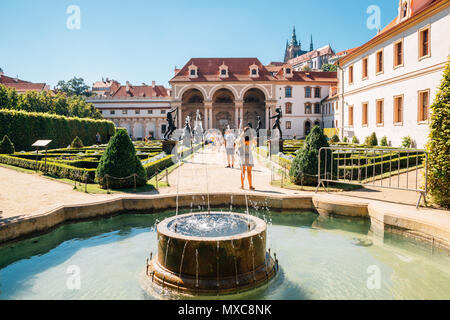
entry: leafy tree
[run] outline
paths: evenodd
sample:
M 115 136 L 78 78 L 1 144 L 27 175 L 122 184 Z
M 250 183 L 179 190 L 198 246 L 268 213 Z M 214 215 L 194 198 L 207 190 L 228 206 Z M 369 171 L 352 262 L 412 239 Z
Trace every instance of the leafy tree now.
M 322 71 L 327 72 L 336 72 L 337 70 L 337 66 L 333 64 L 324 64 L 321 69 Z
M 336 134 L 334 134 L 330 140 L 331 143 L 336 143 L 340 142 L 339 136 Z
M 439 90 L 431 107 L 431 115 L 429 139 L 426 148 L 429 153 L 428 180 L 428 189 L 434 202 L 443 207 L 450 208 L 450 145 L 449 141 L 450 133 L 450 59 L 445 68 Z
M 380 141 L 380 145 L 383 146 L 388 146 L 388 144 L 387 137 L 385 136 L 383 136 Z
M 84 146 L 82 141 L 77 135 L 72 142 L 71 144 L 71 148 L 83 148 Z
M 86 85 L 83 78 L 79 78 L 75 77 L 67 81 L 62 80 L 57 83 L 56 89 L 60 91 L 65 93 L 70 96 L 75 95 L 79 96 L 81 95 L 88 96 L 92 95 L 91 94 L 89 90 L 91 88 L 87 85 Z
M 378 140 L 375 132 L 373 132 L 370 136 L 366 137 L 364 144 L 367 146 L 377 146 L 378 144 Z
M 102 188 L 109 188 L 113 189 L 134 187 L 134 180 L 137 186 L 141 186 L 146 184 L 147 178 L 146 172 L 140 160 L 136 155 L 136 151 L 132 142 L 126 130 L 118 130 L 114 136 L 111 139 L 99 162 L 96 172 L 96 179 Z M 137 174 L 136 179 L 134 178 L 133 174 Z
M 15 151 L 14 145 L 11 141 L 7 135 L 5 135 L 0 143 L 0 154 L 13 154 Z
M 329 145 L 323 131 L 319 126 L 315 126 L 307 137 L 303 148 L 298 151 L 294 160 L 293 160 L 289 174 L 292 182 L 296 184 L 307 185 L 317 185 L 318 163 L 318 156 L 320 148 L 325 147 L 329 147 Z M 321 153 L 321 174 L 324 174 L 325 165 L 325 161 L 327 161 L 327 168 L 331 168 L 331 156 L 326 159 L 324 157 L 325 153 Z
M 413 144 L 413 140 L 410 136 L 406 136 L 402 138 L 402 147 L 407 148 L 411 148 Z
M 355 136 L 353 136 L 352 139 L 352 144 L 359 144 L 359 139 Z

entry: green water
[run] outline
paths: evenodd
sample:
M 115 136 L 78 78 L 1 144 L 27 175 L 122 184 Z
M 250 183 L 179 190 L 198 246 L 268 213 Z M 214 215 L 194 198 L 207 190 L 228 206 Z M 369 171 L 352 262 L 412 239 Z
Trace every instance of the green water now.
M 269 285 L 253 292 L 227 297 L 233 299 L 450 299 L 450 258 L 448 254 L 433 252 L 430 248 L 407 241 L 384 241 L 370 235 L 368 222 L 360 220 L 324 219 L 313 213 L 272 213 L 261 209 L 261 214 L 255 213 L 268 221 L 268 245 L 277 255 L 282 271 Z M 147 257 L 151 251 L 155 253 L 157 246 L 155 224 L 171 214 L 155 214 L 151 215 L 124 215 L 95 221 L 66 225 L 44 235 L 5 246 L 0 248 L 0 299 L 142 299 L 181 298 L 165 295 L 151 295 L 142 289 L 142 281 Z M 72 275 L 73 265 L 80 273 L 80 288 L 73 287 Z M 380 276 L 374 279 L 378 271 Z

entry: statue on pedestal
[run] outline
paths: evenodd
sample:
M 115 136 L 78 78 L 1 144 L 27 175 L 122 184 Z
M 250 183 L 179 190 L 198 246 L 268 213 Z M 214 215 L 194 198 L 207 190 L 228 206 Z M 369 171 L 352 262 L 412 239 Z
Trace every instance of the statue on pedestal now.
M 176 129 L 175 123 L 176 117 L 176 113 L 174 117 L 173 118 L 172 113 L 179 111 L 177 107 L 176 109 L 172 110 L 167 113 L 167 117 L 168 127 L 164 136 L 164 140 L 169 140 L 172 134 Z
M 281 128 L 280 121 L 282 117 L 282 112 L 281 108 L 276 108 L 275 111 L 276 111 L 276 115 L 273 116 L 268 119 L 276 119 L 275 123 L 272 128 L 273 130 L 278 129 L 279 133 L 279 137 L 281 141 L 282 139 L 282 132 Z M 273 137 L 273 134 L 272 135 Z

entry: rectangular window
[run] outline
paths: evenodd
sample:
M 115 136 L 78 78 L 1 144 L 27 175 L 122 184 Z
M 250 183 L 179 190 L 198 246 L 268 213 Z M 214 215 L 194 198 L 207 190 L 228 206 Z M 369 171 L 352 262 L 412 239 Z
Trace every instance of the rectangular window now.
M 362 60 L 362 80 L 364 80 L 368 78 L 368 59 L 367 57 Z
M 364 103 L 362 103 L 362 124 L 363 126 L 367 126 L 368 124 L 368 103 L 366 102 Z
M 166 131 L 166 126 L 164 123 L 161 127 L 161 131 L 163 135 Z
M 166 110 L 161 110 L 161 114 L 166 114 Z
M 353 84 L 354 80 L 354 71 L 353 73 L 354 68 L 355 67 L 351 66 L 349 68 L 349 84 Z
M 315 103 L 314 108 L 314 113 L 316 114 L 320 114 L 320 103 Z
M 311 98 L 311 89 L 310 87 L 306 87 L 305 90 L 305 98 Z
M 376 124 L 380 126 L 382 126 L 384 123 L 384 100 L 382 99 L 376 101 Z
M 418 121 L 421 122 L 427 122 L 429 118 L 429 100 L 430 92 L 428 88 L 427 90 L 419 91 L 418 98 Z
M 292 114 L 292 104 L 290 103 L 286 103 L 285 108 L 285 113 L 288 114 Z
M 377 61 L 376 68 L 376 73 L 378 74 L 383 73 L 384 63 L 383 50 L 381 50 L 376 53 L 376 63 Z
M 196 74 L 196 70 L 195 69 L 191 69 L 190 71 L 190 75 L 193 76 L 197 75 Z
M 311 114 L 311 104 L 309 103 L 307 104 L 305 104 L 305 114 Z
M 321 96 L 321 91 L 320 87 L 316 87 L 318 88 L 314 88 L 314 94 L 315 98 L 320 98 Z
M 110 113 L 111 115 L 115 115 L 115 110 L 111 110 Z
M 349 126 L 353 126 L 353 106 L 349 106 L 348 111 L 348 124 Z
M 140 110 L 135 110 L 135 114 L 140 114 Z
M 292 97 L 292 88 L 290 87 L 286 87 L 285 90 L 285 97 L 288 98 Z
M 286 128 L 287 129 L 291 129 L 291 121 L 286 121 L 286 126 L 285 124 Z
M 149 114 L 153 114 L 153 110 L 147 110 L 148 115 Z
M 403 66 L 403 40 L 401 40 L 395 43 L 394 44 L 394 68 L 398 67 Z
M 122 114 L 126 115 L 127 114 L 127 110 L 122 110 Z
M 430 56 L 431 55 L 430 38 L 430 27 L 428 26 L 419 31 L 419 59 L 422 59 Z
M 401 124 L 403 121 L 403 95 L 399 95 L 394 97 L 394 124 Z

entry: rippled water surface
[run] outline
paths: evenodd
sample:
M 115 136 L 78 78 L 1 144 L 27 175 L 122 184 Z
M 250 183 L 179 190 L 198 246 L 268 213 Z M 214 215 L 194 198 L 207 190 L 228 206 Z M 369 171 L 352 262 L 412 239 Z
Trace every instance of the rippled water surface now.
M 168 228 L 175 233 L 175 224 L 176 226 L 176 232 L 185 236 L 208 237 L 208 238 L 230 236 L 241 234 L 246 232 L 252 229 L 252 224 L 243 216 L 231 214 L 216 214 L 213 213 L 209 214 L 201 214 L 193 216 L 189 216 L 181 217 L 169 223 Z
M 268 286 L 249 293 L 227 297 L 233 299 L 245 298 L 250 299 L 450 299 L 450 257 L 446 254 L 436 252 L 427 247 L 407 241 L 381 239 L 370 235 L 368 222 L 359 220 L 333 219 L 324 219 L 313 213 L 264 213 L 263 217 L 269 221 L 267 245 L 277 254 L 282 271 Z M 8 245 L 0 248 L 0 299 L 157 299 L 171 297 L 147 294 L 141 286 L 146 260 L 151 252 L 155 253 L 157 248 L 155 224 L 172 214 L 156 214 L 152 215 L 123 215 L 105 219 L 62 226 L 48 234 Z M 76 276 L 79 272 L 80 288 L 76 290 Z

